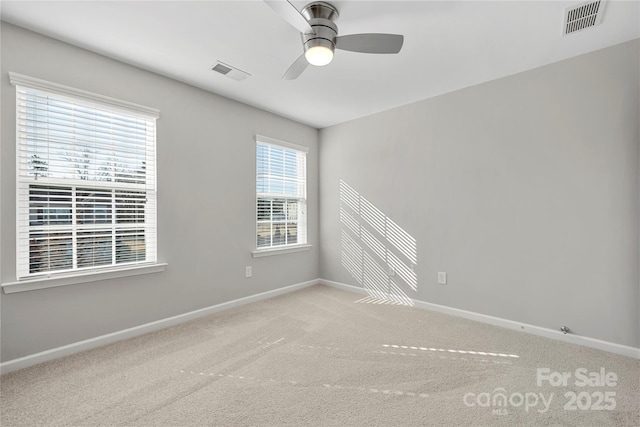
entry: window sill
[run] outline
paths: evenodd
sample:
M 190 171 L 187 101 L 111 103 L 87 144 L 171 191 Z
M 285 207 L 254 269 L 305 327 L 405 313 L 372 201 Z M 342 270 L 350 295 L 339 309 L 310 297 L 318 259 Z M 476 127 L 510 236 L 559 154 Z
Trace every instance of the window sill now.
M 284 254 L 296 252 L 306 251 L 311 249 L 312 245 L 308 244 L 302 245 L 290 246 L 286 247 L 273 249 L 256 250 L 252 252 L 253 259 L 254 258 Z
M 82 274 L 77 274 L 65 276 L 56 276 L 26 279 L 20 281 L 4 283 L 1 286 L 4 294 L 8 294 L 49 288 L 97 281 L 159 272 L 163 272 L 168 263 L 155 263 L 157 264 L 138 265 L 127 268 L 112 270 L 87 272 Z

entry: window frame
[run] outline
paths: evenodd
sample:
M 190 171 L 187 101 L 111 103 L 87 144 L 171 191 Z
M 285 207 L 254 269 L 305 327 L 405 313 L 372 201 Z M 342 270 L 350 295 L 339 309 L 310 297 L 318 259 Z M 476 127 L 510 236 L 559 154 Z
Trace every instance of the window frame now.
M 252 252 L 253 258 L 308 250 L 312 247 L 308 242 L 308 220 L 307 216 L 308 206 L 308 193 L 307 189 L 308 185 L 307 169 L 309 148 L 307 147 L 257 134 L 255 137 L 255 165 L 256 179 L 254 180 L 255 202 L 255 218 L 254 249 Z M 293 196 L 284 194 L 262 193 L 258 192 L 258 148 L 259 144 L 263 144 L 272 146 L 286 150 L 293 151 L 304 155 L 304 187 L 302 196 Z M 304 236 L 303 241 L 297 241 L 297 243 L 266 246 L 258 246 L 258 235 L 260 223 L 258 218 L 259 214 L 259 206 L 258 202 L 262 194 L 262 198 L 297 199 L 299 204 L 302 201 L 301 211 L 302 218 L 298 219 L 297 223 L 297 227 L 303 226 L 303 232 L 298 231 L 298 235 Z
M 9 82 L 16 87 L 15 99 L 16 105 L 16 168 L 15 172 L 16 186 L 16 281 L 2 284 L 3 293 L 9 293 L 106 279 L 162 271 L 167 264 L 157 262 L 157 129 L 158 110 L 121 100 L 19 74 L 9 71 Z M 22 176 L 21 159 L 25 143 L 19 134 L 21 104 L 18 99 L 20 92 L 25 89 L 56 96 L 88 107 L 94 107 L 115 113 L 120 112 L 129 116 L 133 115 L 140 116 L 149 123 L 153 123 L 153 136 L 145 144 L 145 164 L 154 163 L 146 172 L 144 182 L 125 185 L 113 180 L 104 183 L 97 181 L 87 181 L 82 183 L 77 179 L 29 179 Z M 136 198 L 131 191 L 144 192 L 145 196 L 143 221 L 134 223 L 130 230 L 144 228 L 145 238 L 144 261 L 131 261 L 120 264 L 114 261 L 108 264 L 77 268 L 77 264 L 80 254 L 73 252 L 73 268 L 69 269 L 31 272 L 29 268 L 32 256 L 29 249 L 30 241 L 29 237 L 25 243 L 19 234 L 32 229 L 30 204 L 31 192 L 37 186 L 56 188 L 68 187 L 72 202 L 71 223 L 67 228 L 74 236 L 74 240 L 83 230 L 82 221 L 77 218 L 76 204 L 79 191 L 86 187 L 95 192 L 111 192 L 110 215 L 112 219 L 109 229 L 113 231 L 111 247 L 113 251 L 117 251 L 117 242 L 118 230 L 126 232 L 127 227 L 117 226 L 117 218 L 118 194 L 120 194 L 120 204 L 125 203 L 123 197 Z M 25 203 L 25 196 L 27 207 L 20 206 L 20 202 Z M 100 227 L 97 223 L 94 229 L 99 231 Z M 124 219 L 121 225 L 128 222 Z

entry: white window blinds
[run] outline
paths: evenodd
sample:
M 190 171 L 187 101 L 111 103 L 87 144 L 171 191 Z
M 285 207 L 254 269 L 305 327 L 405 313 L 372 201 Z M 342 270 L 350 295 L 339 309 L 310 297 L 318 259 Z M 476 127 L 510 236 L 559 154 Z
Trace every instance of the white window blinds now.
M 257 215 L 257 249 L 264 249 L 303 244 L 307 243 L 306 204 L 306 148 L 284 143 L 267 138 L 258 136 L 257 141 L 256 159 L 257 167 L 256 171 Z
M 17 83 L 17 276 L 22 278 L 59 273 L 83 272 L 92 269 L 117 268 L 133 264 L 156 262 L 156 169 L 155 165 L 156 115 L 101 102 L 81 96 L 69 96 L 70 88 L 56 92 L 60 86 L 52 85 L 53 90 L 43 90 L 40 83 L 35 88 Z

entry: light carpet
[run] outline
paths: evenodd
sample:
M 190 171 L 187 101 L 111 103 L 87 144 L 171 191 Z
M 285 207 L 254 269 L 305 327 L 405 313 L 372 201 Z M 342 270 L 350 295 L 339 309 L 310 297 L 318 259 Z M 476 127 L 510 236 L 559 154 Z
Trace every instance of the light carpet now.
M 638 360 L 411 307 L 386 304 L 352 293 L 320 285 L 223 312 L 167 329 L 3 375 L 0 380 L 0 420 L 2 427 L 49 425 L 96 426 L 366 426 L 489 425 L 640 426 L 640 364 Z

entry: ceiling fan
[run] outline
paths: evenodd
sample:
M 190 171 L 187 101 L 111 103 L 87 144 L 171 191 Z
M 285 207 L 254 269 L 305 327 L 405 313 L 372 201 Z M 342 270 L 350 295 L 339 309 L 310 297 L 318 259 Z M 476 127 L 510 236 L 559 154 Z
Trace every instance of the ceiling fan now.
M 374 33 L 354 34 L 342 36 L 338 36 L 338 29 L 335 22 L 339 15 L 337 9 L 329 3 L 321 1 L 311 2 L 299 12 L 289 1 L 277 0 L 265 0 L 265 2 L 290 24 L 301 32 L 304 52 L 286 71 L 281 79 L 290 80 L 296 79 L 309 65 L 322 66 L 329 64 L 332 60 L 335 48 L 349 51 L 376 54 L 397 54 L 401 50 L 404 39 L 403 35 Z

